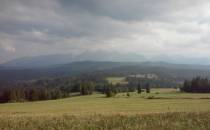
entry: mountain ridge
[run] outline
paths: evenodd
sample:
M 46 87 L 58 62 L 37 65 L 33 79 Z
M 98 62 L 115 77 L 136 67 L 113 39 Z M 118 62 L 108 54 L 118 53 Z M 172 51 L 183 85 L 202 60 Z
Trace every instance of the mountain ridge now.
M 124 54 L 112 52 L 97 51 L 95 52 L 86 52 L 79 54 L 70 54 L 72 53 L 66 54 L 44 55 L 38 56 L 20 58 L 12 60 L 2 64 L 0 64 L 0 66 L 9 67 L 14 67 L 33 68 L 46 67 L 56 65 L 68 64 L 69 63 L 83 61 L 98 61 L 123 62 L 155 62 L 161 64 L 161 62 L 165 64 L 167 63 L 172 64 L 192 65 L 203 66 L 210 66 L 210 60 L 206 59 L 198 58 L 191 59 L 193 58 L 178 57 L 180 56 L 170 58 L 167 56 L 161 56 L 151 57 L 149 58 L 139 54 L 131 53 Z
M 154 73 L 158 75 L 162 75 L 163 79 L 165 77 L 169 77 L 173 79 L 182 79 L 188 78 L 186 79 L 192 78 L 195 76 L 199 76 L 210 77 L 210 66 L 202 66 L 196 65 L 198 66 L 188 65 L 180 65 L 161 62 L 119 62 L 99 61 L 77 61 L 79 62 L 74 62 L 66 64 L 52 66 L 48 67 L 34 68 L 22 68 L 8 67 L 0 69 L 0 81 L 15 80 L 30 80 L 45 77 L 51 77 L 70 76 L 74 76 L 84 74 L 89 74 L 94 73 L 112 75 L 127 75 L 131 74 L 148 73 Z

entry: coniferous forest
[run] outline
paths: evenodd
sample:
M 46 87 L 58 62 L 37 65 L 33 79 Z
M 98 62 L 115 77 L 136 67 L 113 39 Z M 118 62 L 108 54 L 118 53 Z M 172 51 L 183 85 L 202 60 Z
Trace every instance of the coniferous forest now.
M 181 90 L 185 92 L 198 93 L 209 93 L 210 91 L 210 82 L 207 78 L 196 77 L 196 78 L 191 79 L 193 80 L 185 80 L 183 86 L 182 88 L 181 86 Z

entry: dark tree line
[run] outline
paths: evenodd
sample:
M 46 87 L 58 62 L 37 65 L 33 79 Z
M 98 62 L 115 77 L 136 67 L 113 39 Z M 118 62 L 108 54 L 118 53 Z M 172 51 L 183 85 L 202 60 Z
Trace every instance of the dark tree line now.
M 57 99 L 67 97 L 69 96 L 67 92 L 63 91 L 62 91 L 59 89 L 53 89 L 30 87 L 31 88 L 25 87 L 17 87 L 13 88 L 2 88 L 0 94 L 0 102 L 4 103 L 7 102 L 19 102 L 30 101 L 47 100 Z
M 130 83 L 135 84 L 139 84 L 137 83 L 141 82 L 142 86 L 145 86 L 148 82 L 152 88 L 173 88 L 179 85 L 179 84 L 178 82 L 174 80 L 164 79 L 149 79 L 143 78 L 131 77 L 127 77 L 126 80 Z
M 80 94 L 83 95 L 90 95 L 94 92 L 95 88 L 95 84 L 92 82 L 84 82 L 80 84 Z
M 106 96 L 107 97 L 115 97 L 117 93 L 122 92 L 127 92 L 126 96 L 127 95 L 129 97 L 130 97 L 130 93 L 128 92 L 132 92 L 136 91 L 136 88 L 138 93 L 138 94 L 142 94 L 140 93 L 144 91 L 143 87 L 144 88 L 145 88 L 146 93 L 150 93 L 150 84 L 148 83 L 143 86 L 142 85 L 141 83 L 138 83 L 137 87 L 136 85 L 135 88 L 131 89 L 125 89 L 128 91 L 123 91 L 125 90 L 124 87 L 126 86 L 123 86 L 123 88 L 120 88 L 118 85 L 108 84 L 104 86 L 104 93 Z
M 193 78 L 191 81 L 185 80 L 183 86 L 182 88 L 181 86 L 181 91 L 187 92 L 198 93 L 209 93 L 210 91 L 210 82 L 207 78 L 195 77 L 197 78 Z
M 146 91 L 146 93 L 150 93 L 150 85 L 151 84 L 147 83 L 143 86 L 140 82 L 139 84 L 138 82 L 137 89 L 138 94 L 140 94 L 145 90 L 141 87 L 144 87 Z
M 138 85 L 136 81 L 134 83 L 131 79 L 128 84 L 109 84 L 106 79 L 102 76 L 95 77 L 94 75 L 82 75 L 84 76 L 72 77 L 48 78 L 40 79 L 32 81 L 27 81 L 17 82 L 14 84 L 8 84 L 8 86 L 2 87 L 0 89 L 0 102 L 19 102 L 30 101 L 49 100 L 63 98 L 71 96 L 71 93 L 80 93 L 80 95 L 89 95 L 93 93 L 95 91 L 100 92 L 104 94 L 108 97 L 114 97 L 117 93 L 122 92 L 133 92 L 137 90 L 140 94 L 143 90 L 141 89 L 146 89 L 146 92 L 150 92 L 150 87 L 149 83 L 147 84 L 143 83 L 139 84 Z
M 104 85 L 108 83 L 107 82 L 103 77 L 95 77 L 91 75 L 82 75 L 84 76 L 73 77 L 69 77 L 49 78 L 45 78 L 32 81 L 28 81 L 16 82 L 12 84 L 8 84 L 8 85 L 4 87 L 0 87 L 0 101 L 1 103 L 10 102 L 19 102 L 30 101 L 47 100 L 63 98 L 71 96 L 71 93 L 80 93 L 80 95 L 89 95 L 96 91 L 100 92 L 104 92 Z

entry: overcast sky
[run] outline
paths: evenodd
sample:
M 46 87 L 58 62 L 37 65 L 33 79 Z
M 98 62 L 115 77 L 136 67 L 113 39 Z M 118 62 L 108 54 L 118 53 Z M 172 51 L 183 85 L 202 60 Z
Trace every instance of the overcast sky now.
M 88 51 L 102 51 L 141 54 L 147 56 L 156 56 L 160 55 L 175 56 L 210 58 L 210 0 L 0 0 L 0 63 L 19 57 L 43 55 L 67 53 L 72 53 L 77 54 Z

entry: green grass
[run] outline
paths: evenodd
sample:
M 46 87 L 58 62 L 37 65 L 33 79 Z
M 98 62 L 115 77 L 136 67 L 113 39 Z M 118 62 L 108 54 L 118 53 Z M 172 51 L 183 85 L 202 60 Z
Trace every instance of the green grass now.
M 106 78 L 108 82 L 113 84 L 114 85 L 119 83 L 120 84 L 127 84 L 127 80 L 126 82 L 125 77 L 108 77 Z
M 114 98 L 106 98 L 105 95 L 99 94 L 95 94 L 88 96 L 80 96 L 57 100 L 33 102 L 0 104 L 0 129 L 6 128 L 11 129 L 16 127 L 19 129 L 30 129 L 34 127 L 36 129 L 52 129 L 58 129 L 59 126 L 61 129 L 102 129 L 112 127 L 111 129 L 123 129 L 128 127 L 128 129 L 138 129 L 139 127 L 143 129 L 150 129 L 160 128 L 165 125 L 166 130 L 171 124 L 171 128 L 181 128 L 179 129 L 193 128 L 206 129 L 210 127 L 210 124 L 205 122 L 210 120 L 210 94 L 196 94 L 182 93 L 178 92 L 174 89 L 152 89 L 150 94 L 143 93 L 139 95 L 135 92 L 130 93 L 131 97 L 127 97 L 125 93 L 120 93 Z M 152 100 L 147 98 L 153 96 Z M 143 119 L 147 117 L 147 121 Z M 149 124 L 151 121 L 155 123 Z M 199 122 L 205 123 L 201 125 Z
M 136 92 L 130 93 L 131 96 L 127 98 L 126 93 L 122 93 L 118 94 L 115 98 L 107 98 L 102 94 L 96 94 L 88 96 L 80 96 L 63 99 L 58 100 L 44 101 L 34 102 L 18 103 L 14 103 L 0 104 L 0 114 L 6 113 L 7 114 L 19 113 L 22 114 L 65 114 L 78 115 L 103 114 L 107 115 L 108 114 L 140 114 L 151 113 L 174 112 L 194 112 L 209 111 L 210 109 L 210 94 L 197 94 L 179 93 L 172 89 L 166 90 L 168 89 L 152 89 L 152 92 L 149 94 L 143 93 L 138 95 Z M 153 99 L 146 99 L 151 96 L 156 97 Z M 159 92 L 159 94 L 155 93 Z

